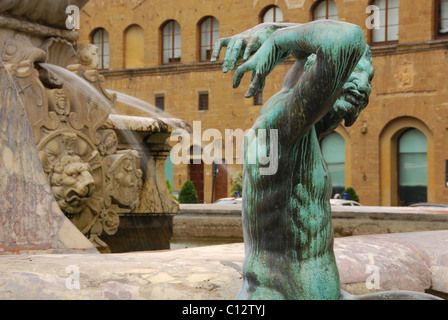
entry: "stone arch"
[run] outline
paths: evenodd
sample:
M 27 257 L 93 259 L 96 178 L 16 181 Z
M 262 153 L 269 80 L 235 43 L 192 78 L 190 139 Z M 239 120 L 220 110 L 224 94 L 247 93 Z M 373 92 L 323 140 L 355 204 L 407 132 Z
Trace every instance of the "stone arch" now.
M 124 42 L 123 46 L 124 48 L 124 68 L 139 68 L 144 67 L 144 30 L 140 25 L 136 24 L 132 24 L 125 29 L 123 38 Z
M 336 7 L 336 12 L 339 19 L 339 1 L 337 0 L 317 0 L 311 5 L 309 13 L 310 15 L 310 21 L 313 21 L 314 19 L 315 11 L 318 6 L 323 2 L 329 1 L 333 2 Z
M 258 16 L 254 17 L 257 19 L 257 23 L 261 23 L 264 13 L 272 7 L 279 7 L 283 14 L 283 22 L 287 22 L 291 20 L 289 20 L 288 15 L 288 11 L 289 7 L 286 2 L 288 1 L 286 0 L 279 0 L 275 1 L 269 0 L 259 0 L 254 7 L 253 11 Z M 290 21 L 292 22 L 297 22 L 295 21 Z
M 410 116 L 403 116 L 392 120 L 386 124 L 380 134 L 380 178 L 381 176 L 380 186 L 381 206 L 399 206 L 398 187 L 398 174 L 397 170 L 398 152 L 398 138 L 407 130 L 413 128 L 417 129 L 425 135 L 427 140 L 427 158 L 428 168 L 427 175 L 428 179 L 427 184 L 428 202 L 433 202 L 435 198 L 435 186 L 434 157 L 434 137 L 432 132 L 428 126 L 421 120 Z
M 265 15 L 267 14 L 269 10 L 273 9 L 274 11 L 274 17 L 278 14 L 280 13 L 281 15 L 281 19 L 277 16 L 275 20 L 275 22 L 283 22 L 283 17 L 284 13 L 282 9 L 276 5 L 267 5 L 259 14 L 259 22 L 264 22 Z M 280 11 L 278 12 L 277 13 L 277 8 Z

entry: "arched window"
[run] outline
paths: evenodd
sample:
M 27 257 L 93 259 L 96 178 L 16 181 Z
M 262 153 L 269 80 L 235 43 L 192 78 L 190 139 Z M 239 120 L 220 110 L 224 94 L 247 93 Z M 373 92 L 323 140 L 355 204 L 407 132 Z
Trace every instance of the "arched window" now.
M 263 11 L 261 22 L 283 22 L 283 14 L 280 8 L 276 6 L 270 6 Z
M 216 18 L 212 17 L 206 17 L 200 24 L 200 61 L 209 61 L 211 57 L 211 54 L 213 50 L 213 46 L 215 42 L 219 39 L 219 22 Z
M 144 33 L 142 28 L 138 25 L 131 25 L 125 30 L 124 37 L 124 42 L 125 68 L 137 68 L 144 67 Z
M 374 0 L 371 4 L 379 7 L 380 13 L 380 26 L 377 30 L 375 28 L 371 30 L 372 34 L 372 44 L 377 44 L 394 43 L 398 42 L 399 34 L 399 0 Z
M 313 11 L 313 20 L 326 20 L 324 19 L 333 20 L 338 20 L 338 10 L 337 6 L 334 2 L 333 0 L 323 0 L 316 4 Z
M 321 147 L 322 153 L 325 160 L 327 164 L 328 168 L 332 181 L 333 188 L 332 193 L 332 197 L 337 193 L 341 194 L 345 188 L 345 141 L 343 137 L 337 132 L 333 132 L 327 136 L 322 140 Z
M 435 22 L 436 28 L 435 33 L 436 37 L 448 37 L 448 0 L 436 0 L 436 4 L 435 9 L 436 11 L 435 18 L 436 24 Z
M 109 67 L 109 37 L 108 33 L 105 29 L 101 28 L 95 30 L 92 34 L 91 40 L 92 44 L 93 44 L 98 47 L 98 52 L 99 64 L 98 69 L 108 69 Z
M 162 30 L 162 63 L 164 64 L 179 63 L 181 60 L 181 31 L 179 23 L 174 20 L 170 20 L 163 25 Z
M 419 130 L 413 128 L 404 132 L 398 139 L 398 180 L 400 204 L 406 206 L 418 202 L 427 202 L 427 140 L 425 135 Z

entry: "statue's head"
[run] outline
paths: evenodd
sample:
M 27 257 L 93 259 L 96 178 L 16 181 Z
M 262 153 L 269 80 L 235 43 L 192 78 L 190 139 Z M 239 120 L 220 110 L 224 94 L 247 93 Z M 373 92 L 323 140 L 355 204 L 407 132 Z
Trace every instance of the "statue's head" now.
M 51 179 L 51 187 L 56 200 L 60 207 L 65 213 L 76 214 L 81 213 L 88 204 L 89 198 L 93 194 L 94 180 L 90 172 L 90 166 L 82 161 L 80 157 L 67 155 L 63 157 L 55 166 Z
M 374 73 L 374 69 L 372 65 L 373 61 L 370 48 L 368 45 L 365 51 L 351 75 L 343 87 L 340 95 L 326 117 L 333 120 L 331 122 L 338 122 L 337 125 L 343 120 L 345 120 L 345 126 L 351 126 L 357 119 L 360 113 L 368 104 L 371 91 L 371 82 L 373 79 Z M 316 56 L 313 54 L 309 56 L 305 66 L 305 70 L 315 62 Z
M 333 107 L 334 111 L 340 114 L 345 121 L 345 126 L 351 126 L 357 119 L 360 113 L 368 104 L 371 91 L 371 82 L 374 76 L 374 69 L 372 65 L 372 57 L 370 48 L 368 45 L 365 52 L 347 81 L 344 85 L 340 96 L 336 101 Z

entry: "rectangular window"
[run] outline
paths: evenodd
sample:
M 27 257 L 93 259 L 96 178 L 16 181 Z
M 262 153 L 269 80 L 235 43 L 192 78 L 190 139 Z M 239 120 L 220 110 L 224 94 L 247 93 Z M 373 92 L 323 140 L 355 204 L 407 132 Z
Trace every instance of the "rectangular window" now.
M 263 105 L 262 91 L 259 91 L 254 97 L 254 105 Z
M 94 33 L 92 38 L 92 42 L 98 49 L 98 54 L 99 62 L 98 69 L 102 70 L 110 68 L 109 67 L 109 36 L 107 31 L 103 29 L 99 29 Z
M 436 10 L 436 37 L 448 37 L 448 0 L 439 0 L 437 1 Z
M 172 20 L 165 24 L 162 30 L 162 60 L 163 64 L 178 63 L 181 61 L 181 29 L 179 24 L 176 21 Z
M 209 94 L 207 93 L 199 93 L 199 110 L 208 110 L 209 108 Z
M 378 6 L 379 10 L 379 29 L 372 29 L 371 32 L 372 40 L 372 44 L 382 45 L 385 44 L 398 43 L 399 37 L 399 0 L 377 0 L 372 2 L 373 5 Z
M 219 39 L 219 23 L 217 19 L 213 17 L 208 17 L 201 23 L 200 32 L 201 32 L 200 39 L 200 61 L 209 61 L 211 57 L 211 51 L 212 53 L 214 43 Z
M 155 106 L 156 106 L 158 110 L 156 111 L 164 111 L 165 109 L 165 100 L 164 95 L 157 95 L 155 98 Z

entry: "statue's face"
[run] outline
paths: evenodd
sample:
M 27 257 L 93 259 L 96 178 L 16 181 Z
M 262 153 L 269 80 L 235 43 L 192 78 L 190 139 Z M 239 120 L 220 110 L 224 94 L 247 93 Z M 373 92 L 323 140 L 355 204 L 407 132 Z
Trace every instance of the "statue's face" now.
M 52 190 L 59 205 L 62 210 L 67 213 L 76 214 L 82 212 L 86 206 L 90 196 L 92 193 L 94 184 L 94 180 L 89 170 L 89 166 L 85 163 L 79 161 L 75 161 L 64 165 L 58 172 L 54 172 L 51 180 Z
M 333 108 L 336 113 L 340 114 L 341 118 L 345 120 L 345 126 L 351 126 L 357 119 L 360 113 L 367 105 L 369 101 L 369 96 L 371 92 L 371 84 L 374 74 L 374 69 L 372 65 L 372 61 L 370 51 L 368 48 L 365 53 L 343 87 L 340 97 L 336 101 Z

